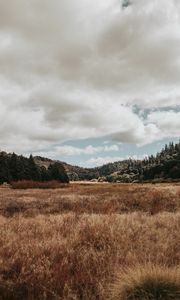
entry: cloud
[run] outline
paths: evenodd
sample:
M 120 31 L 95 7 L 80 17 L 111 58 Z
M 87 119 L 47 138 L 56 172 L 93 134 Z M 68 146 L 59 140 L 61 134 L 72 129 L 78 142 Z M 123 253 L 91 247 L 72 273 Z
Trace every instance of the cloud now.
M 134 0 L 130 6 L 123 10 L 119 0 L 92 1 L 88 0 L 28 0 L 15 0 L 11 3 L 6 0 L 0 0 L 0 110 L 1 126 L 0 130 L 1 148 L 11 151 L 24 152 L 37 151 L 69 140 L 99 137 L 106 136 L 116 142 L 126 142 L 140 145 L 147 144 L 165 137 L 178 137 L 179 119 L 179 113 L 162 111 L 168 107 L 175 108 L 179 106 L 180 92 L 179 82 L 180 78 L 180 6 L 179 1 L 157 0 L 148 1 L 140 0 Z M 148 108 L 148 114 L 146 118 L 136 114 L 133 108 L 135 104 L 143 111 Z M 61 151 L 69 151 L 61 147 Z
M 121 161 L 125 159 L 124 158 L 119 156 L 113 156 L 115 157 L 107 156 L 105 157 L 99 157 L 93 158 L 93 157 L 90 159 L 84 162 L 81 162 L 80 165 L 84 167 L 85 166 L 90 168 L 93 167 L 101 166 L 111 162 Z
M 91 145 L 89 145 L 83 148 L 71 146 L 69 145 L 56 146 L 51 149 L 50 151 L 46 150 L 45 151 L 45 152 L 36 152 L 36 155 L 45 156 L 45 153 L 49 152 L 48 153 L 48 155 L 55 158 L 55 157 L 68 156 L 74 156 L 89 155 L 93 155 L 98 153 L 117 152 L 119 151 L 119 146 L 114 144 L 115 145 L 105 146 L 99 146 L 95 147 Z
M 180 112 L 170 111 L 156 111 L 158 112 L 153 112 L 148 115 L 148 122 L 156 124 L 156 125 L 159 130 L 159 131 L 163 137 L 169 137 L 174 136 L 178 137 L 180 133 Z
M 104 152 L 115 152 L 119 151 L 119 147 L 116 145 L 107 146 L 103 146 L 95 147 L 91 145 L 84 147 L 86 148 L 81 148 L 65 145 L 67 146 L 62 146 L 56 147 L 56 151 L 57 155 L 65 155 L 69 156 L 78 155 L 93 155 L 97 153 Z
M 80 163 L 81 166 L 86 167 L 90 167 L 88 168 L 95 167 L 101 166 L 106 164 L 115 162 L 122 161 L 130 159 L 137 160 L 141 160 L 146 158 L 149 156 L 146 154 L 142 154 L 144 155 L 139 155 L 127 156 L 127 155 L 123 157 L 124 156 L 103 156 L 93 157 L 85 161 Z

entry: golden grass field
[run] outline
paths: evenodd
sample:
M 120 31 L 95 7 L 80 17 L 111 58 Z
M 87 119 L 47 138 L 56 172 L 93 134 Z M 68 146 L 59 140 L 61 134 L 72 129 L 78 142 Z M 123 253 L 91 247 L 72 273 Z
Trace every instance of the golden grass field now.
M 42 190 L 38 189 L 16 190 L 0 187 L 0 300 L 6 300 L 26 299 L 30 300 L 47 299 L 89 300 L 124 299 L 156 299 L 152 298 L 127 297 L 118 290 L 127 277 L 130 283 L 136 281 L 132 278 L 142 278 L 146 272 L 149 276 L 150 270 L 157 269 L 157 277 L 166 272 L 164 276 L 177 284 L 177 289 L 180 287 L 179 267 L 180 263 L 180 184 L 71 184 L 69 186 L 59 189 Z M 180 289 L 176 295 L 157 299 L 180 299 Z M 126 275 L 128 269 L 131 275 Z

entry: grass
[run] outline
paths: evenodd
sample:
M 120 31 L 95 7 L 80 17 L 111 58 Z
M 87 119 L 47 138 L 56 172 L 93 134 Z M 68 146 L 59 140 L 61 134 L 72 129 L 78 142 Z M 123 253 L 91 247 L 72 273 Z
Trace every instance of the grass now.
M 144 184 L 146 185 L 118 184 L 71 184 L 62 189 L 50 189 L 46 190 L 40 189 L 36 189 L 14 190 L 5 188 L 0 190 L 0 214 L 6 216 L 10 216 L 21 214 L 24 216 L 31 217 L 41 214 L 45 215 L 54 214 L 59 214 L 71 212 L 78 214 L 86 213 L 87 214 L 120 214 L 136 212 L 143 212 L 152 215 L 162 212 L 175 212 L 180 211 L 180 185 L 170 185 L 166 184 L 158 185 Z
M 67 186 L 67 184 L 61 182 L 56 180 L 52 180 L 44 182 L 35 181 L 31 180 L 21 180 L 19 181 L 15 181 L 11 182 L 11 187 L 14 189 L 52 189 L 63 188 Z
M 0 189 L 0 300 L 19 299 L 36 300 L 40 299 L 87 300 L 104 300 L 109 299 L 109 286 L 116 286 L 116 291 L 123 291 L 124 287 L 117 278 L 116 273 L 121 274 L 121 282 L 129 282 L 125 279 L 138 275 L 139 282 L 145 282 L 141 280 L 144 268 L 145 264 L 152 267 L 146 268 L 146 274 L 152 270 L 161 270 L 162 275 L 166 276 L 168 269 L 169 278 L 175 276 L 174 268 L 177 268 L 180 262 L 179 239 L 179 230 L 180 218 L 179 205 L 180 185 L 126 185 L 95 184 L 89 185 L 71 184 L 64 189 L 48 190 L 26 190 Z M 152 272 L 152 278 L 158 278 L 157 271 Z M 112 294 L 112 299 L 116 295 Z
M 110 299 L 117 300 L 163 300 L 180 300 L 180 268 L 169 268 L 162 266 L 146 265 L 134 268 L 128 269 L 120 273 L 110 291 Z

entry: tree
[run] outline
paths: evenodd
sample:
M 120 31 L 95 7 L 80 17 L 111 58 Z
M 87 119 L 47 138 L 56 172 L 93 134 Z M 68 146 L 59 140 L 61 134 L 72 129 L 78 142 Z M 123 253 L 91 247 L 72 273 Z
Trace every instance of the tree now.
M 56 163 L 50 165 L 48 169 L 49 173 L 49 178 L 52 180 L 58 180 L 64 183 L 68 183 L 69 181 L 69 179 L 65 171 L 64 167 L 61 163 L 57 162 L 54 162 Z
M 25 173 L 24 160 L 23 156 L 18 156 L 14 153 L 13 153 L 10 158 L 9 161 L 9 169 L 11 176 L 11 180 L 15 180 L 13 181 L 25 179 Z
M 11 180 L 11 176 L 9 168 L 8 159 L 7 155 L 4 155 L 4 153 L 0 153 L 0 183 L 7 182 L 9 182 Z
M 9 167 L 11 175 L 11 179 L 14 180 L 18 180 L 17 171 L 17 159 L 18 159 L 16 154 L 14 153 L 13 153 L 10 158 L 9 161 Z
M 50 180 L 50 175 L 48 170 L 43 166 L 40 168 L 40 173 L 41 175 L 40 176 L 42 181 L 46 181 Z
M 30 155 L 29 160 L 29 174 L 31 179 L 37 181 L 41 179 L 40 176 L 40 172 L 38 166 L 36 164 L 32 155 Z

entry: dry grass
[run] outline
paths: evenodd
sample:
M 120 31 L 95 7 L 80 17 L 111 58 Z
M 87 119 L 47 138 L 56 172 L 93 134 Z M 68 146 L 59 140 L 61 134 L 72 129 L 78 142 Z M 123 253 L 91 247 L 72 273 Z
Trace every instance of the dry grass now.
M 22 180 L 18 181 L 15 181 L 11 182 L 11 187 L 14 189 L 52 189 L 63 188 L 67 187 L 67 184 L 63 183 L 59 182 L 61 181 L 54 180 L 43 182 L 36 181 L 30 180 Z
M 80 185 L 74 184 L 64 189 L 52 190 L 22 190 L 0 189 L 0 290 L 0 300 L 7 300 L 25 299 L 32 300 L 41 299 L 86 300 L 106 300 L 108 287 L 114 281 L 116 273 L 133 267 L 133 270 L 148 263 L 154 266 L 164 266 L 168 268 L 177 267 L 180 262 L 179 226 L 180 222 L 179 201 L 180 185 L 108 185 Z
M 97 214 L 124 213 L 134 212 L 138 211 L 147 213 L 153 215 L 162 211 L 173 212 L 180 211 L 180 185 L 169 185 L 165 184 L 159 185 L 146 184 L 142 185 L 122 184 L 69 184 L 65 188 L 44 190 L 38 189 L 15 190 L 9 189 L 0 189 L 0 214 L 7 216 L 11 216 L 19 214 L 23 214 L 23 216 L 35 216 L 39 214 L 58 214 L 72 212 L 77 214 L 81 214 L 85 213 L 89 214 L 93 213 Z
M 114 285 L 111 286 L 109 298 L 112 300 L 154 300 L 152 299 L 161 300 L 180 300 L 180 268 L 169 268 L 162 266 L 156 266 L 148 264 L 147 265 L 138 267 L 134 268 L 127 269 L 119 274 Z

